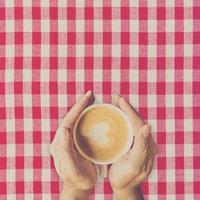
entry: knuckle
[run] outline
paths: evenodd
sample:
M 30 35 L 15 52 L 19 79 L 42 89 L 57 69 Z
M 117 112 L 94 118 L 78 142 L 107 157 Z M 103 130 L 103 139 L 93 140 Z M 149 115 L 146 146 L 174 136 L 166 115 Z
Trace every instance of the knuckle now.
M 138 143 L 137 148 L 139 151 L 144 153 L 147 152 L 148 144 L 147 143 L 145 144 L 139 144 Z

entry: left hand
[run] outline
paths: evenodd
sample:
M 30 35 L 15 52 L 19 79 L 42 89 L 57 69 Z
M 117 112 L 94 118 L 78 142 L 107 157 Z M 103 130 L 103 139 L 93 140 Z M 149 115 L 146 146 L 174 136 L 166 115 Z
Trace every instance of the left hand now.
M 157 147 L 155 143 L 151 134 L 151 129 L 149 125 L 144 125 L 144 123 L 137 113 L 128 102 L 126 102 L 124 98 L 120 96 L 116 96 L 115 101 L 114 100 L 115 105 L 122 109 L 128 116 L 133 126 L 135 138 L 133 147 L 130 150 L 127 155 L 126 155 L 112 165 L 109 172 L 109 179 L 116 198 L 120 200 L 126 198 L 127 200 L 132 199 L 130 200 L 139 199 L 143 199 L 141 192 L 140 194 L 139 186 L 142 181 L 151 173 L 153 166 L 155 156 L 157 152 Z
M 89 161 L 84 158 L 76 151 L 73 143 L 72 134 L 73 126 L 75 122 L 83 110 L 90 104 L 94 102 L 94 97 L 91 91 L 88 91 L 72 108 L 67 114 L 64 118 L 56 133 L 56 134 L 50 146 L 50 152 L 53 157 L 56 170 L 58 174 L 63 181 L 63 190 L 61 194 L 60 199 L 88 199 L 90 191 L 94 186 L 96 182 L 97 176 L 95 166 Z

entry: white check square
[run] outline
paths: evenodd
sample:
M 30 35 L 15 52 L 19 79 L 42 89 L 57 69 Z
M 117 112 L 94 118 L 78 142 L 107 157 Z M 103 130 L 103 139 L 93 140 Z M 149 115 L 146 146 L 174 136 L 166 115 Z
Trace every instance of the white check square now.
M 26 7 L 32 7 L 32 0 L 23 0 L 23 6 Z
M 5 21 L 5 31 L 8 32 L 13 33 L 15 30 L 15 25 L 14 20 L 10 19 L 6 20 Z
M 120 69 L 113 69 L 111 70 L 112 80 L 114 82 L 120 82 L 121 78 L 121 73 Z
M 138 45 L 130 44 L 129 47 L 129 51 L 130 57 L 134 57 L 138 58 L 139 54 L 139 46 Z
M 194 169 L 184 169 L 184 181 L 187 182 L 193 182 L 194 181 L 193 170 Z M 185 155 L 184 154 L 184 156 L 185 156 Z
M 48 183 L 50 179 L 51 181 L 51 173 L 50 169 L 42 169 L 42 181 L 47 181 Z
M 103 1 L 99 0 L 95 0 L 94 2 L 93 0 L 93 6 L 96 7 L 103 7 Z
M 76 45 L 76 56 L 79 57 L 84 57 L 85 51 L 85 46 L 83 45 Z
M 61 57 L 67 57 L 67 45 L 58 45 L 58 56 Z
M 50 30 L 50 20 L 42 19 L 41 22 L 41 32 L 49 32 Z M 42 2 L 42 1 L 41 0 L 41 2 Z
M 187 32 L 192 33 L 193 31 L 193 20 L 191 19 L 184 19 L 183 24 L 184 22 L 184 32 L 186 33 Z M 190 0 L 185 0 L 188 2 L 190 2 Z
M 191 94 L 184 94 L 183 97 L 183 103 L 184 107 L 192 107 L 193 105 L 193 95 Z
M 148 82 L 156 83 L 157 79 L 157 70 L 156 70 L 151 69 L 147 71 L 148 77 Z
M 76 2 L 76 7 L 84 8 L 85 4 L 85 1 L 83 0 L 75 0 Z
M 175 46 L 173 45 L 166 45 L 166 57 L 175 57 Z
M 120 57 L 121 53 L 121 45 L 117 45 L 113 44 L 112 47 L 112 56 L 115 57 Z
M 94 25 L 94 32 L 95 32 L 99 33 L 103 31 L 103 20 L 100 19 L 96 19 Z
M 175 157 L 175 145 L 173 144 L 167 144 L 166 147 L 166 156 L 169 157 Z
M 97 82 L 103 82 L 103 71 L 100 69 L 96 69 L 93 71 L 94 75 L 94 81 Z
M 7 149 L 7 157 L 15 157 L 16 153 L 16 145 L 11 143 L 12 144 L 8 144 L 6 145 Z
M 13 107 L 14 107 L 14 94 L 6 94 L 5 97 L 6 102 L 4 103 L 6 103 L 6 107 L 10 107 L 8 108 Z
M 30 69 L 23 69 L 23 81 L 26 82 L 31 82 L 32 80 L 32 70 Z
M 6 198 L 7 196 L 7 200 L 12 200 L 16 199 L 16 194 L 7 194 Z M 30 200 L 31 200 L 31 199 L 30 198 Z
M 191 0 L 184 0 L 184 7 L 193 7 L 193 1 Z
M 63 19 L 60 19 L 58 24 L 58 28 L 59 32 L 63 32 L 66 33 L 67 31 L 67 20 Z
M 13 82 L 14 82 L 14 70 L 12 69 L 5 69 L 5 81 L 6 83 Z
M 172 182 L 170 183 L 175 182 L 175 169 L 167 169 L 166 172 L 166 182 L 169 182 L 167 183 Z
M 152 0 L 147 2 L 148 3 L 148 7 L 153 7 L 154 9 L 157 5 L 157 1 L 156 0 Z
M 25 131 L 29 132 L 32 132 L 33 130 L 33 123 L 32 119 L 24 119 L 24 131 L 27 132 Z
M 41 103 L 41 107 L 48 107 L 50 104 L 50 99 L 49 94 L 44 94 L 40 95 L 41 99 L 40 98 Z
M 26 32 L 32 32 L 32 20 L 26 19 L 24 19 L 23 22 L 23 31 Z
M 16 173 L 15 169 L 7 169 L 6 172 L 7 176 L 6 180 L 8 181 L 6 182 L 15 182 L 16 181 L 15 178 Z
M 58 78 L 59 82 L 67 82 L 67 69 L 58 69 Z
M 157 53 L 157 46 L 155 45 L 148 45 L 148 57 L 156 57 Z
M 25 182 L 32 182 L 33 180 L 33 169 L 25 168 L 24 171 L 24 178 Z
M 15 132 L 15 120 L 13 119 L 6 119 L 6 131 L 9 132 Z
M 148 20 L 148 32 L 156 32 L 157 30 L 157 21 L 155 20 Z M 150 0 L 149 2 L 151 2 Z
M 130 20 L 129 26 L 130 28 L 130 32 L 133 32 L 138 33 L 139 31 L 139 20 L 138 20 L 132 19 L 134 20 Z
M 14 3 L 13 0 L 6 0 L 5 2 L 5 6 L 6 8 L 9 7 L 14 7 Z
M 67 105 L 67 95 L 64 94 L 63 96 L 63 94 L 59 94 L 58 97 L 58 103 L 59 107 L 65 107 L 66 109 Z
M 174 32 L 175 28 L 175 21 L 170 19 L 168 19 L 165 21 L 166 25 L 166 32 Z
M 112 19 L 112 32 L 121 32 L 121 20 L 114 19 L 113 21 Z
M 46 132 L 49 132 L 50 130 L 50 119 L 42 119 L 41 122 L 41 131 L 44 132 L 42 131 Z
M 166 119 L 166 131 L 169 132 L 174 132 L 175 130 L 175 121 L 172 119 Z
M 30 94 L 23 94 L 23 106 L 26 107 L 31 107 L 32 105 L 32 95 Z
M 41 69 L 40 72 L 40 78 L 41 82 L 49 82 L 49 75 L 50 77 L 49 73 L 49 69 Z
M 33 194 L 31 194 L 25 193 L 24 195 L 24 199 L 30 200 L 34 200 L 35 198 L 34 199 L 35 194 L 33 197 Z M 46 200 L 46 199 L 45 198 L 45 200 Z
M 51 46 L 42 44 L 41 47 L 41 57 L 49 57 L 50 53 L 50 47 Z
M 49 144 L 47 144 L 43 143 L 42 146 L 42 154 L 45 158 L 45 156 L 49 156 Z
M 166 7 L 174 7 L 175 5 L 175 0 L 167 0 L 166 3 Z
M 191 44 L 184 44 L 183 48 L 184 46 L 184 56 L 187 57 L 192 57 L 193 55 L 193 45 Z
M 152 94 L 150 95 L 148 95 L 148 106 L 151 107 L 155 108 L 157 104 L 157 96 Z
M 33 144 L 29 143 L 25 143 L 24 146 L 24 155 L 28 157 L 32 157 L 33 155 Z
M 184 82 L 192 82 L 193 80 L 193 70 L 189 69 L 185 69 L 183 70 L 184 76 Z M 189 95 L 189 94 L 188 93 L 188 95 Z
M 61 7 L 62 8 L 67 6 L 67 2 L 62 0 L 58 0 L 58 7 L 60 8 Z
M 103 53 L 103 45 L 101 44 L 99 45 L 94 45 L 94 57 L 102 57 Z
M 192 157 L 193 155 L 193 144 L 184 144 L 184 156 L 187 157 Z
M 112 7 L 120 7 L 121 5 L 121 1 L 119 0 L 113 0 L 115 1 L 111 1 L 112 5 Z
M 166 95 L 165 96 L 165 101 L 166 107 L 174 107 L 175 105 L 175 95 L 168 94 Z
M 76 81 L 79 82 L 84 82 L 85 78 L 85 70 L 83 69 L 78 69 L 80 70 L 76 70 Z
M 48 200 L 52 200 L 52 194 L 42 194 L 42 199 Z M 50 180 L 49 178 L 48 182 Z
M 14 57 L 15 55 L 15 46 L 13 45 L 8 45 L 8 43 L 5 47 L 6 51 L 6 53 L 5 57 Z
M 184 131 L 187 132 L 192 132 L 193 130 L 193 119 L 184 119 Z
M 27 45 L 27 44 L 23 46 L 24 50 L 23 53 L 24 51 L 24 56 L 27 57 L 31 57 L 32 55 L 32 45 Z
M 80 20 L 76 20 L 76 32 L 85 32 L 85 20 L 79 19 Z M 95 24 L 95 23 L 94 22 L 94 24 Z
M 174 82 L 175 80 L 175 73 L 174 75 L 175 71 L 172 69 L 166 69 L 165 72 L 165 81 L 168 82 Z

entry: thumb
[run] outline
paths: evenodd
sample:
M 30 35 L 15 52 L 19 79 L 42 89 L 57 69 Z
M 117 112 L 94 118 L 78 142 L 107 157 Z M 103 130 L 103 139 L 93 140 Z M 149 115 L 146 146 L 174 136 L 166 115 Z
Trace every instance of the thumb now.
M 76 159 L 78 159 L 76 151 L 74 147 L 73 139 L 69 129 L 65 128 L 58 128 L 60 129 L 59 132 L 58 136 L 60 141 L 60 147 L 62 150 L 60 151 L 64 153 L 62 153 L 62 158 L 63 160 L 67 159 L 69 164 L 69 162 L 74 163 L 78 160 Z M 65 151 L 62 151 L 63 150 Z
M 69 155 L 74 156 L 75 153 L 75 149 L 74 148 L 72 136 L 69 130 L 70 129 L 64 128 L 59 128 L 59 131 L 58 129 L 59 133 L 58 134 L 60 147 L 66 151 Z

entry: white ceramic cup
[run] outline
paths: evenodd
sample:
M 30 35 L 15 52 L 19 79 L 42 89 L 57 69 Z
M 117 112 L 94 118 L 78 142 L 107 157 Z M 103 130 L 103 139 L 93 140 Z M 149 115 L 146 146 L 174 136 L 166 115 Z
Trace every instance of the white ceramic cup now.
M 77 149 L 83 157 L 84 157 L 94 163 L 100 165 L 106 165 L 111 164 L 118 160 L 121 157 L 126 154 L 129 150 L 133 142 L 133 128 L 130 121 L 128 117 L 125 113 L 124 111 L 123 111 L 119 108 L 111 104 L 107 104 L 103 103 L 104 104 L 94 104 L 90 106 L 89 106 L 84 110 L 83 111 L 80 115 L 75 123 L 74 128 L 73 137 L 75 145 Z M 125 121 L 126 124 L 127 122 L 128 132 L 128 136 L 126 145 L 124 145 L 124 147 L 120 153 L 115 158 L 108 160 L 98 161 L 94 159 L 91 158 L 83 152 L 79 146 L 77 140 L 76 142 L 77 133 L 76 129 L 79 122 L 83 115 L 90 110 L 99 107 L 103 107 L 107 107 L 111 109 L 120 115 Z

